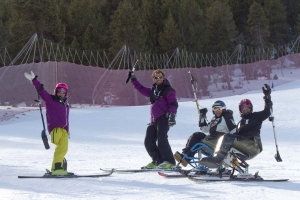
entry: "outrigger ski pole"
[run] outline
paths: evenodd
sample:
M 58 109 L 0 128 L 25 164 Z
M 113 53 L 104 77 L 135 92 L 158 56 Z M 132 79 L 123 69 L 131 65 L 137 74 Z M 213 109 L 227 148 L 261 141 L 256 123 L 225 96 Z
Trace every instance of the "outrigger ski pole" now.
M 131 71 L 129 71 L 127 80 L 126 81 L 126 85 L 128 83 L 131 77 L 131 72 L 134 72 L 135 71 L 135 67 L 136 65 L 139 61 L 139 59 L 137 59 Z
M 196 105 L 198 113 L 200 116 L 200 112 L 199 105 L 196 93 L 196 91 L 198 87 L 196 79 L 192 74 L 190 71 L 188 72 L 190 75 L 191 80 L 190 78 L 190 80 L 192 87 L 193 92 Z M 179 166 L 182 162 L 184 158 L 184 156 L 183 156 L 176 166 L 176 167 L 180 167 Z M 200 154 L 198 153 L 199 159 L 202 158 L 199 156 Z
M 45 129 L 45 125 L 43 116 L 42 111 L 41 104 L 40 95 L 38 91 L 38 100 L 34 99 L 36 100 L 33 100 L 39 104 L 39 107 L 41 115 L 43 127 L 43 129 L 41 133 L 42 140 L 44 144 L 45 148 L 45 149 L 49 149 L 50 147 L 48 141 L 48 140 Z
M 194 93 L 195 102 L 197 107 L 198 113 L 200 116 L 200 112 L 199 105 L 196 93 L 197 87 L 198 87 L 197 82 L 195 78 L 189 70 L 188 74 L 189 72 L 191 79 L 190 81 L 192 85 L 193 95 Z
M 281 156 L 280 156 L 278 148 L 277 139 L 275 131 L 274 118 L 272 108 L 270 108 L 270 112 L 271 114 L 269 118 L 269 121 L 273 122 L 272 123 L 274 135 L 275 143 L 276 147 L 276 151 L 275 158 L 277 162 L 282 162 Z

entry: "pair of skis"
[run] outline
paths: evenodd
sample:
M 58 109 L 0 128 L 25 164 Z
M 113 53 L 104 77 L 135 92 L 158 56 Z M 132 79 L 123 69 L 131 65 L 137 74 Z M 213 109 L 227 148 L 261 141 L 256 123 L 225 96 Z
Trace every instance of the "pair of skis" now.
M 173 169 L 103 169 L 99 168 L 106 173 L 101 174 L 85 175 L 78 175 L 71 173 L 67 175 L 55 176 L 57 175 L 51 175 L 51 173 L 46 173 L 45 175 L 41 176 L 18 176 L 18 178 L 73 178 L 93 178 L 106 177 L 110 176 L 113 172 L 120 173 L 127 173 L 150 172 L 156 172 L 161 176 L 165 177 L 166 178 L 184 178 L 186 177 L 193 181 L 198 182 L 209 182 L 226 181 L 230 181 L 253 182 L 282 182 L 290 180 L 288 179 L 262 179 L 261 177 L 249 178 L 240 178 L 234 177 L 236 176 L 231 177 L 227 174 L 222 176 L 222 178 L 217 177 L 219 176 L 213 175 L 202 175 L 194 174 L 188 175 L 191 170 Z M 172 172 L 177 172 L 180 174 L 175 174 Z

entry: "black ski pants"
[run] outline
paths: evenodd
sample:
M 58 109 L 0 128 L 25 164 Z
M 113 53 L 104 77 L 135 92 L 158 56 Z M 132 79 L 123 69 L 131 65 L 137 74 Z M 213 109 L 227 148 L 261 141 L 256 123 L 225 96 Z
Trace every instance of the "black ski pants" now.
M 189 137 L 187 141 L 186 146 L 182 151 L 183 154 L 187 154 L 187 155 L 192 157 L 198 152 L 191 152 L 190 149 L 196 144 L 202 141 L 206 136 L 207 135 L 201 132 L 196 132 L 194 133 Z
M 146 149 L 149 155 L 152 159 L 154 161 L 158 163 L 161 163 L 165 161 L 168 161 L 169 163 L 176 164 L 173 155 L 168 139 L 168 133 L 169 129 L 168 120 L 165 115 L 163 115 L 160 117 L 154 122 L 149 125 L 147 129 L 145 138 L 144 143 Z

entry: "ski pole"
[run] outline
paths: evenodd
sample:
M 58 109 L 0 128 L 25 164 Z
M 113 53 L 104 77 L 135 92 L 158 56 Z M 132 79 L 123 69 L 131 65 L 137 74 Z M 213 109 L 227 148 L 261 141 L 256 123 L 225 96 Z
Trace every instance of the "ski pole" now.
M 137 59 L 131 71 L 129 71 L 127 80 L 126 81 L 126 85 L 131 77 L 131 72 L 134 72 L 135 71 L 135 67 L 136 65 L 139 61 L 139 59 Z
M 196 93 L 197 86 L 197 82 L 195 78 L 189 70 L 188 74 L 189 72 L 191 79 L 190 81 L 192 85 L 192 88 L 195 100 L 196 105 L 198 112 L 199 116 L 200 114 L 200 112 L 199 105 Z
M 271 120 L 273 129 L 275 142 L 276 147 L 276 151 L 275 158 L 277 162 L 282 162 L 281 156 L 280 156 L 278 148 L 277 139 L 275 129 L 274 118 L 272 110 L 272 108 L 270 108 L 270 112 L 271 114 L 269 118 L 269 120 L 270 122 Z
M 41 133 L 42 140 L 44 144 L 45 148 L 45 149 L 49 149 L 50 147 L 48 141 L 48 140 L 45 129 L 45 125 L 43 116 L 42 111 L 40 96 L 39 91 L 38 94 L 38 100 L 35 100 L 33 101 L 38 102 L 41 116 L 42 119 L 43 129 Z

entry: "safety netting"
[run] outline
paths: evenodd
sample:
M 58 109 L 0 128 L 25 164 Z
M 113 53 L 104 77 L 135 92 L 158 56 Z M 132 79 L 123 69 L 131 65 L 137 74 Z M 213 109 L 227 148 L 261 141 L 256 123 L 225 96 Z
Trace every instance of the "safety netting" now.
M 54 87 L 59 81 L 68 84 L 70 97 L 69 102 L 72 105 L 78 104 L 85 105 L 103 105 L 126 106 L 145 105 L 149 104 L 149 98 L 143 96 L 134 89 L 132 83 L 125 84 L 129 69 L 113 69 L 90 66 L 85 66 L 63 61 L 59 62 L 49 61 L 48 62 L 30 63 L 0 67 L 0 105 L 12 105 L 37 106 L 34 101 L 37 97 L 36 91 L 31 83 L 24 77 L 24 73 L 32 71 L 38 76 L 38 79 L 49 93 L 53 93 Z M 300 76 L 300 53 L 283 56 L 275 60 L 261 60 L 253 63 L 243 64 L 223 65 L 219 67 L 205 67 L 197 68 L 189 66 L 181 66 L 181 68 L 173 68 L 163 69 L 168 79 L 176 91 L 179 102 L 194 98 L 191 85 L 189 71 L 195 76 L 198 86 L 196 92 L 198 99 L 212 98 L 236 95 L 242 94 L 249 91 L 258 90 L 266 83 L 276 87 L 277 86 L 292 81 L 298 80 Z M 142 70 L 137 67 L 135 73 L 138 80 L 146 87 L 150 87 L 153 83 L 151 76 L 153 69 L 146 69 Z

